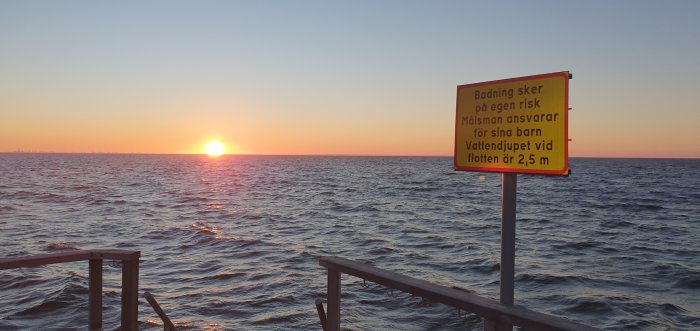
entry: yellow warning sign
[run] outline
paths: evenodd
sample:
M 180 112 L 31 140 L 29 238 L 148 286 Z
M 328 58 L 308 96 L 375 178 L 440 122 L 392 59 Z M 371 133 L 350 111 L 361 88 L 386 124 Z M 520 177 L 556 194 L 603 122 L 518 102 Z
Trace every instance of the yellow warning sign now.
M 457 86 L 457 95 L 454 162 L 455 170 L 563 175 L 568 174 L 568 83 L 570 76 L 568 72 L 553 73 Z

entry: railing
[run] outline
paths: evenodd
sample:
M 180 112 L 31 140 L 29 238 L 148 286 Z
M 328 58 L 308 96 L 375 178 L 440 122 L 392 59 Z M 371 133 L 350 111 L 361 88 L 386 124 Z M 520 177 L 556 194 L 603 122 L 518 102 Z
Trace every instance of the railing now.
M 162 321 L 164 326 L 164 331 L 177 331 L 174 325 L 167 315 L 162 309 L 155 298 L 150 292 L 146 291 L 144 294 L 144 297 L 151 306 Z
M 102 272 L 103 260 L 117 260 L 122 262 L 122 285 L 121 308 L 121 330 L 137 330 L 139 265 L 140 251 L 122 250 L 97 250 L 74 250 L 65 252 L 0 259 L 0 270 L 39 266 L 44 265 L 82 261 L 89 260 L 89 286 L 88 309 L 88 329 L 93 330 L 102 329 Z
M 518 306 L 507 306 L 493 300 L 460 290 L 436 284 L 391 272 L 339 257 L 323 257 L 318 260 L 320 265 L 328 269 L 327 310 L 326 324 L 324 329 L 328 331 L 340 331 L 340 312 L 341 274 L 346 274 L 358 277 L 394 289 L 422 297 L 432 302 L 440 303 L 476 314 L 484 318 L 484 330 L 504 330 L 516 325 L 529 330 L 567 330 L 578 331 L 599 330 L 599 329 L 578 323 L 562 318 L 537 312 Z

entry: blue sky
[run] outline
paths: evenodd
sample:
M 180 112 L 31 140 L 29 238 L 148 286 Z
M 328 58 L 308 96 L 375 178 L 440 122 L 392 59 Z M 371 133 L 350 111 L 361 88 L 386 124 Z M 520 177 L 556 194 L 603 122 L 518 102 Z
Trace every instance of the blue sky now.
M 573 156 L 700 156 L 700 117 L 697 106 L 700 48 L 700 1 L 509 1 L 478 2 L 458 1 L 146 1 L 3 1 L 0 5 L 0 110 L 5 120 L 0 125 L 0 151 L 18 149 L 67 151 L 186 152 L 207 135 L 222 137 L 244 153 L 416 154 L 449 155 L 453 149 L 455 89 L 460 84 L 566 70 L 572 71 L 570 133 Z M 162 139 L 173 144 L 141 143 L 147 139 Z M 121 131 L 134 135 L 134 141 L 117 136 Z M 191 133 L 173 134 L 169 129 Z

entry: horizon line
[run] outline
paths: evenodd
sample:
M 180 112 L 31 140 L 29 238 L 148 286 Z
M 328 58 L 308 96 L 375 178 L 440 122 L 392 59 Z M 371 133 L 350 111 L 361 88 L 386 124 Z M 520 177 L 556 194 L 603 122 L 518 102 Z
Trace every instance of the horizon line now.
M 427 157 L 432 157 L 441 158 L 454 157 L 454 155 L 429 155 L 407 154 L 275 154 L 253 153 L 233 153 L 231 154 L 223 154 L 216 157 L 239 156 L 294 156 L 317 157 Z M 204 156 L 209 156 L 205 153 L 160 153 L 138 152 L 82 152 L 28 151 L 0 151 L 0 154 L 58 154 L 81 155 L 181 155 Z M 568 156 L 571 158 L 599 158 L 622 159 L 686 159 L 691 160 L 700 159 L 700 156 L 696 157 L 674 156 Z

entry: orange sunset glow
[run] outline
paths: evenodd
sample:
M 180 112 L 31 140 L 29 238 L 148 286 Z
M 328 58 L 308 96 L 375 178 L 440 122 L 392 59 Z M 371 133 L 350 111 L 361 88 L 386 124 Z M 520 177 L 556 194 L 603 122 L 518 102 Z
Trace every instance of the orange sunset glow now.
M 212 141 L 210 142 L 209 142 L 205 145 L 204 150 L 206 154 L 212 157 L 217 157 L 223 154 L 225 150 L 224 146 L 218 141 Z
M 570 71 L 569 156 L 700 158 L 700 120 L 696 95 L 700 47 L 693 33 L 698 27 L 692 9 L 680 10 L 660 4 L 631 16 L 623 4 L 608 5 L 611 11 L 624 13 L 625 21 L 607 20 L 583 4 L 553 4 L 546 15 L 536 6 L 514 5 L 506 12 L 487 5 L 443 4 L 414 11 L 426 17 L 419 19 L 393 15 L 368 20 L 363 32 L 350 23 L 363 21 L 369 11 L 334 3 L 334 13 L 349 10 L 358 18 L 340 25 L 332 18 L 287 3 L 283 12 L 296 12 L 260 26 L 254 21 L 227 18 L 242 5 L 234 2 L 216 9 L 189 3 L 168 16 L 153 8 L 142 8 L 140 15 L 113 4 L 73 5 L 57 16 L 46 5 L 17 3 L 1 5 L 3 50 L 0 63 L 0 152 L 195 154 L 221 154 L 203 150 L 202 138 L 215 132 L 222 141 L 236 141 L 236 154 L 288 155 L 376 155 L 453 156 L 456 87 L 465 84 L 560 71 Z M 679 16 L 660 28 L 646 24 L 660 11 Z M 564 17 L 578 8 L 586 13 L 579 22 L 552 22 L 551 17 Z M 495 23 L 487 19 L 491 14 L 502 19 L 498 31 L 465 35 L 465 31 L 482 31 Z M 539 42 L 516 48 L 534 35 Z M 374 14 L 393 11 L 378 4 Z M 228 31 L 255 31 L 261 32 L 230 35 Z M 124 30 L 152 32 L 123 35 Z M 310 24 L 297 25 L 294 17 Z M 174 17 L 194 15 L 191 20 Z M 601 22 L 592 28 L 587 21 Z

